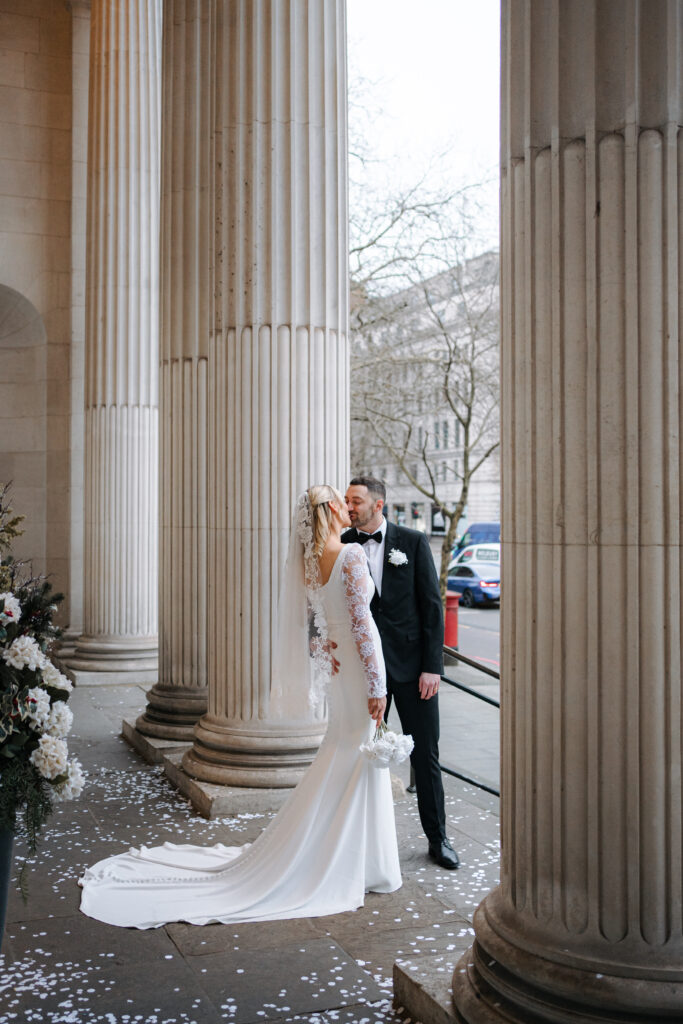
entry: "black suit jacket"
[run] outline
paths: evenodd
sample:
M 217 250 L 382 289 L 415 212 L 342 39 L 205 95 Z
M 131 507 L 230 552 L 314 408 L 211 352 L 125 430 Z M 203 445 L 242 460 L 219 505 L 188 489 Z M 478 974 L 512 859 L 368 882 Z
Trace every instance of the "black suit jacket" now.
M 370 606 L 381 637 L 384 657 L 388 675 L 398 682 L 417 680 L 422 672 L 443 673 L 442 649 L 444 638 L 443 612 L 437 575 L 428 541 L 425 534 L 388 522 L 385 541 L 381 597 L 376 594 Z M 389 560 L 392 549 L 403 552 L 409 561 L 403 565 L 393 565 Z M 344 533 L 341 539 L 345 543 L 357 542 L 357 530 L 353 528 Z

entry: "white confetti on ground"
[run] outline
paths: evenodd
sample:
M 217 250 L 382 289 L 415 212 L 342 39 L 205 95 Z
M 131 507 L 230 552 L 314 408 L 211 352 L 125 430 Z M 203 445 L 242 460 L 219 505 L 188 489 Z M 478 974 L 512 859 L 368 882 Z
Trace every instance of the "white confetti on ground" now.
M 310 986 L 311 996 L 319 999 L 332 993 L 339 1008 L 295 1014 L 287 988 L 264 995 L 262 1008 L 254 1013 L 259 1020 L 286 1016 L 288 1021 L 330 1024 L 348 1020 L 344 1006 L 351 1006 L 355 1024 L 396 1023 L 407 1019 L 392 1008 L 392 963 L 397 959 L 419 973 L 421 958 L 428 956 L 441 972 L 452 972 L 462 949 L 474 936 L 469 922 L 477 905 L 498 881 L 499 842 L 482 842 L 480 835 L 496 833 L 497 814 L 490 809 L 475 810 L 468 796 L 474 791 L 446 780 L 449 833 L 463 861 L 460 871 L 443 871 L 428 860 L 415 800 L 411 796 L 397 805 L 400 850 L 405 880 L 411 887 L 399 905 L 394 898 L 386 915 L 379 903 L 357 912 L 364 928 L 381 940 L 383 931 L 396 931 L 395 948 L 373 951 L 374 941 L 362 957 L 348 956 L 377 988 L 383 998 L 373 1003 L 366 1001 L 369 992 L 358 979 L 345 988 L 342 966 L 332 957 L 325 972 L 311 970 L 299 980 Z M 88 791 L 79 803 L 60 806 L 46 830 L 37 856 L 29 864 L 37 881 L 60 901 L 73 898 L 76 879 L 88 864 L 133 845 L 153 845 L 164 841 L 235 844 L 252 841 L 270 820 L 270 814 L 243 813 L 209 821 L 198 816 L 189 803 L 172 788 L 161 768 L 141 765 L 131 753 L 129 767 L 92 767 L 94 743 L 90 746 Z M 29 904 L 27 921 L 7 928 L 32 937 L 28 953 L 9 964 L 0 955 L 0 1024 L 192 1024 L 200 1013 L 200 1002 L 176 988 L 167 994 L 166 1004 L 144 1017 L 131 1005 L 129 1011 L 113 1013 L 106 997 L 117 989 L 107 966 L 116 963 L 116 953 L 97 947 L 86 961 L 67 959 L 68 939 L 65 931 L 64 951 L 57 955 L 45 949 L 45 933 Z M 232 1022 L 241 1012 L 235 999 L 225 998 L 218 1016 Z M 327 935 L 345 948 L 344 931 L 333 925 Z M 322 918 L 314 922 L 318 939 L 325 934 Z M 236 940 L 231 953 L 239 951 Z

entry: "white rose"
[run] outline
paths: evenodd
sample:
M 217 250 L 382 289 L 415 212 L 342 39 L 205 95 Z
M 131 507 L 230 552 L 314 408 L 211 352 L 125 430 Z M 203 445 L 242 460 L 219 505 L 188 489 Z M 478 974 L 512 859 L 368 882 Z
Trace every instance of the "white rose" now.
M 62 783 L 55 787 L 53 794 L 56 801 L 63 801 L 76 798 L 80 795 L 84 787 L 85 779 L 81 764 L 76 759 L 72 759 L 68 764 L 67 769 L 68 775 L 66 780 Z
M 28 713 L 28 717 L 32 728 L 37 731 L 41 731 L 45 729 L 48 723 L 50 716 L 50 697 L 46 690 L 36 687 L 29 690 L 27 695 Z
M 53 779 L 64 773 L 67 768 L 67 745 L 64 740 L 48 735 L 43 735 L 40 740 L 38 747 L 31 753 L 30 760 L 42 776 L 49 780 Z
M 61 738 L 65 738 L 71 728 L 73 721 L 73 714 L 64 701 L 56 701 L 52 706 L 49 713 L 46 730 L 49 735 Z
M 15 639 L 9 647 L 2 652 L 3 659 L 14 668 L 20 669 L 27 667 L 33 671 L 43 668 L 48 661 L 36 642 L 33 638 L 23 635 Z
M 57 669 L 56 666 L 46 659 L 46 663 L 43 667 L 42 676 L 45 685 L 71 693 L 73 689 L 73 685 L 70 680 Z
M 10 592 L 0 593 L 0 602 L 4 602 L 3 608 L 0 612 L 0 624 L 5 624 L 9 622 L 13 623 L 17 623 L 21 616 L 21 605 L 17 598 Z

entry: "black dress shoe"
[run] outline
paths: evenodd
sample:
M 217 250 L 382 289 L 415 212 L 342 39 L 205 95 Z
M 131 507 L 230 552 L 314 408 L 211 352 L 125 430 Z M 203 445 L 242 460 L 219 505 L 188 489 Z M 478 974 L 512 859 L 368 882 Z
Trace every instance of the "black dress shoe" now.
M 429 857 L 441 867 L 450 870 L 457 869 L 460 865 L 458 854 L 454 850 L 446 838 L 437 844 L 429 843 Z

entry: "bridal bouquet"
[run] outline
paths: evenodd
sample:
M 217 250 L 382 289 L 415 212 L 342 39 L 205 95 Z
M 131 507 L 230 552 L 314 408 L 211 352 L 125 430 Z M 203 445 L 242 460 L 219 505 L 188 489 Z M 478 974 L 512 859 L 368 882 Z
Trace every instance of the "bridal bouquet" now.
M 376 731 L 372 740 L 361 745 L 360 752 L 377 767 L 385 767 L 400 764 L 408 758 L 414 746 L 412 736 L 399 734 L 389 730 L 385 722 L 381 722 Z
M 53 595 L 49 582 L 43 577 L 25 577 L 22 564 L 5 555 L 0 561 L 0 828 L 15 833 L 20 812 L 29 850 L 34 853 L 38 835 L 56 802 L 79 796 L 85 779 L 79 762 L 69 758 L 66 738 L 74 716 L 66 704 L 73 685 L 50 661 L 46 651 L 60 632 L 51 621 L 61 595 Z M 6 503 L 6 488 L 0 488 L 0 551 L 8 548 L 8 536 L 16 536 L 17 517 L 10 519 L 11 511 Z

